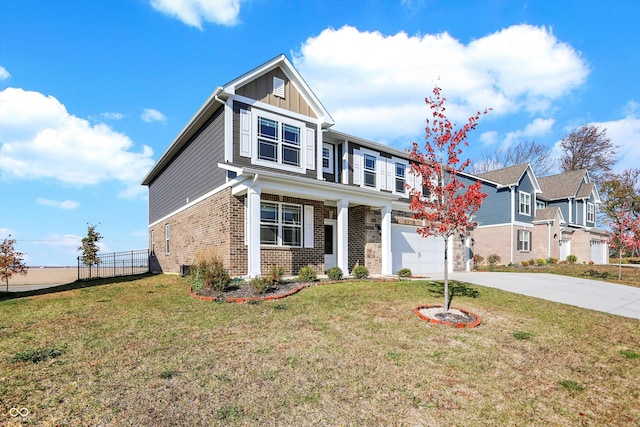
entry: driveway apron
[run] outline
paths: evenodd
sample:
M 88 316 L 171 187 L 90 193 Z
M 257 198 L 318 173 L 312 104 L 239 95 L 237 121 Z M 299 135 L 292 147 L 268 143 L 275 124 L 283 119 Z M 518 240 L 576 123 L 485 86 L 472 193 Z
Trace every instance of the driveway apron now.
M 491 272 L 467 272 L 449 274 L 450 279 L 467 282 L 529 296 L 631 318 L 640 319 L 640 288 L 592 280 L 551 274 Z M 441 280 L 444 276 L 441 274 L 430 278 Z

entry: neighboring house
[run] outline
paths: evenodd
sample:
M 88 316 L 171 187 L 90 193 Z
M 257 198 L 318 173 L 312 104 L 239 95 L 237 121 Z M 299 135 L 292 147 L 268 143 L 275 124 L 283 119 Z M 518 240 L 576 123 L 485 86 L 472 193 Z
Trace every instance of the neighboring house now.
M 586 170 L 578 170 L 537 179 L 529 164 L 522 164 L 475 175 L 482 181 L 482 191 L 489 194 L 474 219 L 479 223 L 474 233 L 474 252 L 486 258 L 490 254 L 499 254 L 502 263 L 516 263 L 541 258 L 554 258 L 564 261 L 569 254 L 575 255 L 579 262 L 609 263 L 607 232 L 596 227 L 596 210 L 600 200 L 596 187 Z
M 232 275 L 252 277 L 267 273 L 272 265 L 284 266 L 286 274 L 296 274 L 301 267 L 308 265 L 320 273 L 338 265 L 346 275 L 358 264 L 366 266 L 372 274 L 390 275 L 407 266 L 416 275 L 442 272 L 444 243 L 440 237 L 422 238 L 416 231 L 417 224 L 408 208 L 409 198 L 405 183 L 412 184 L 408 154 L 404 151 L 333 130 L 333 119 L 285 56 L 281 55 L 215 90 L 178 135 L 141 183 L 149 187 L 149 233 L 154 269 L 166 272 L 179 272 L 182 266 L 193 264 L 199 254 L 212 253 L 219 255 Z M 469 267 L 470 235 L 451 239 L 448 270 L 463 270 Z

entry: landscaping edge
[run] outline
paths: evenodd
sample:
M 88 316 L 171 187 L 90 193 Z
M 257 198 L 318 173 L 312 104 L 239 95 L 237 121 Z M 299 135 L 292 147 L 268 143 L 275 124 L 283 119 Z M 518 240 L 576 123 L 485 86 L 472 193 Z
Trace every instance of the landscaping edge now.
M 481 320 L 480 316 L 470 311 L 461 308 L 455 307 L 451 307 L 463 313 L 473 316 L 476 320 L 469 323 L 465 323 L 444 321 L 426 316 L 419 311 L 424 308 L 425 309 L 437 307 L 442 307 L 442 305 L 434 304 L 425 304 L 416 307 L 413 309 L 414 313 L 418 315 L 421 319 L 429 323 L 437 324 L 441 324 L 447 326 L 458 328 L 466 328 L 470 329 L 474 328 L 480 324 Z

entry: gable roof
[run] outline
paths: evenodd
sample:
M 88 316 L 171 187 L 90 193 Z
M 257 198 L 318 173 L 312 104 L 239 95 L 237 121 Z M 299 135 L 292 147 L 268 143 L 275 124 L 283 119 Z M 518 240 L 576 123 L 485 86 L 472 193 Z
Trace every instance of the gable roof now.
M 539 182 L 543 193 L 538 198 L 549 201 L 573 198 L 584 199 L 589 197 L 593 191 L 596 201 L 599 201 L 599 196 L 595 184 L 591 181 L 587 169 L 580 169 L 540 178 Z
M 223 106 L 230 96 L 234 95 L 237 88 L 276 68 L 280 68 L 290 81 L 296 86 L 300 93 L 316 114 L 322 127 L 327 128 L 334 124 L 333 120 L 328 112 L 284 54 L 281 54 L 222 86 L 218 86 L 192 117 L 182 130 L 178 134 L 152 168 L 143 179 L 142 185 L 149 185 L 172 160 L 196 133 L 201 127 L 217 110 Z
M 327 128 L 335 124 L 329 113 L 299 73 L 284 54 L 281 54 L 225 84 L 221 87 L 222 95 L 234 95 L 237 89 L 254 80 L 258 77 L 268 73 L 279 67 L 293 85 L 294 84 L 304 99 L 309 104 L 320 120 L 323 128 Z
M 554 207 L 552 208 L 548 208 L 536 209 L 535 213 L 535 217 L 532 222 L 538 222 L 551 221 L 555 219 L 559 215 L 561 222 L 564 222 L 564 217 L 560 208 L 558 207 Z
M 525 173 L 529 173 L 533 185 L 536 192 L 540 192 L 541 189 L 537 179 L 529 163 L 525 163 L 491 171 L 481 173 L 475 175 L 477 178 L 497 184 L 499 188 L 514 186 L 518 185 Z

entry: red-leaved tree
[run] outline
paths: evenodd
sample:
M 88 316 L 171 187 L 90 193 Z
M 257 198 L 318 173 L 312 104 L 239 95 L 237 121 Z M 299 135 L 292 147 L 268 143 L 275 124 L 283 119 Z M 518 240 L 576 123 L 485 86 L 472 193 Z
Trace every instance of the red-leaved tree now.
M 631 210 L 625 202 L 619 208 L 612 217 L 610 224 L 612 234 L 611 235 L 609 241 L 610 246 L 619 252 L 619 275 L 618 280 L 621 281 L 621 269 L 623 252 L 626 251 L 632 252 L 640 249 L 640 216 L 635 215 L 632 209 Z
M 27 275 L 27 269 L 23 261 L 24 253 L 15 250 L 15 246 L 16 240 L 9 237 L 0 242 L 0 278 L 6 282 L 6 291 L 8 291 L 9 282 L 9 278 L 15 274 Z
M 410 150 L 411 172 L 423 181 L 421 186 L 409 187 L 411 199 L 410 208 L 414 213 L 414 219 L 423 220 L 423 226 L 417 230 L 422 237 L 441 236 L 444 240 L 444 310 L 448 311 L 450 307 L 448 283 L 448 261 L 447 257 L 449 240 L 451 236 L 463 235 L 477 225 L 472 219 L 472 215 L 479 209 L 486 194 L 481 191 L 481 183 L 477 181 L 467 186 L 459 179 L 459 173 L 464 171 L 470 164 L 469 158 L 463 161 L 459 157 L 462 153 L 461 145 L 468 146 L 467 133 L 476 128 L 480 115 L 487 114 L 488 110 L 470 117 L 464 126 L 457 128 L 446 118 L 444 105 L 447 98 L 441 97 L 441 88 L 436 86 L 433 90 L 434 96 L 424 99 L 431 111 L 431 118 L 426 118 L 424 153 L 420 148 L 418 143 L 414 142 Z

